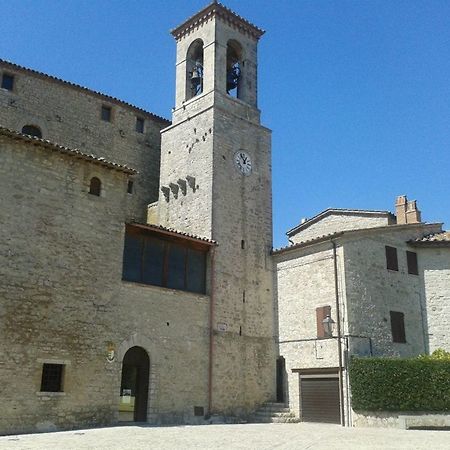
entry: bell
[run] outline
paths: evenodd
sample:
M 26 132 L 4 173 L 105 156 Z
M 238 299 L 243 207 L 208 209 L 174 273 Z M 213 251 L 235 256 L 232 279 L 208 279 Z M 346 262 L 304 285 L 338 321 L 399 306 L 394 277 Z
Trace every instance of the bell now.
M 195 68 L 192 73 L 191 80 L 192 85 L 196 87 L 197 86 L 200 84 L 202 76 L 201 75 L 200 71 Z

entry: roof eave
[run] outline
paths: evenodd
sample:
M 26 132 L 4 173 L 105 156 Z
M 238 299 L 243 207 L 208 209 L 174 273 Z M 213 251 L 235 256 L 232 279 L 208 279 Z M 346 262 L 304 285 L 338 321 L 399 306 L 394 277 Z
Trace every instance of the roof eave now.
M 170 31 L 173 37 L 177 40 L 179 39 L 195 27 L 217 15 L 234 23 L 239 23 L 244 31 L 248 32 L 250 34 L 257 40 L 266 32 L 248 21 L 220 3 L 216 1 L 214 1 L 200 11 L 189 18 L 181 24 Z

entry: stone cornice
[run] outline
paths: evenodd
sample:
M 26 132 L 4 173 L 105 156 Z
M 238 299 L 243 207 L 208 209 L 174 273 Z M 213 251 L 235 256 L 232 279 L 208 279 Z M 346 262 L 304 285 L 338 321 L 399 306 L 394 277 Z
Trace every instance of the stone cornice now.
M 188 19 L 183 23 L 177 27 L 171 30 L 171 33 L 177 41 L 193 30 L 212 18 L 217 17 L 231 26 L 248 35 L 257 40 L 264 34 L 264 30 L 259 28 L 223 5 L 217 1 L 213 1 L 212 3 Z

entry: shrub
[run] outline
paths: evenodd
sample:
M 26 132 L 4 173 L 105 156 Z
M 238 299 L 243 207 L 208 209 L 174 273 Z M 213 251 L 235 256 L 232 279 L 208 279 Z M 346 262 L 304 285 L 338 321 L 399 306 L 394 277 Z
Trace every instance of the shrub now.
M 450 359 L 440 352 L 435 355 L 415 358 L 402 359 L 384 358 L 352 358 L 349 367 L 349 372 L 352 395 L 352 404 L 354 410 L 414 411 L 450 411 Z

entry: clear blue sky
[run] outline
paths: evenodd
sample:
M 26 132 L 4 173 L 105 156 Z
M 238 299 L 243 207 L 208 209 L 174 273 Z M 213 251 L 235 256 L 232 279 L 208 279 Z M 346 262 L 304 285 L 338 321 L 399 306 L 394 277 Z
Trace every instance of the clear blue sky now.
M 351 0 L 226 0 L 225 5 L 267 31 L 260 41 L 259 66 L 259 103 L 264 124 L 273 130 L 274 246 L 286 244 L 284 232 L 299 222 L 302 217 L 310 217 L 328 207 L 339 207 L 392 210 L 396 194 L 407 194 L 410 199 L 417 199 L 426 221 L 445 221 L 450 229 L 450 0 Z M 168 118 L 174 101 L 174 79 L 175 43 L 168 31 L 207 4 L 207 0 L 96 1 L 0 0 L 2 23 L 0 42 L 0 57 L 112 95 Z

